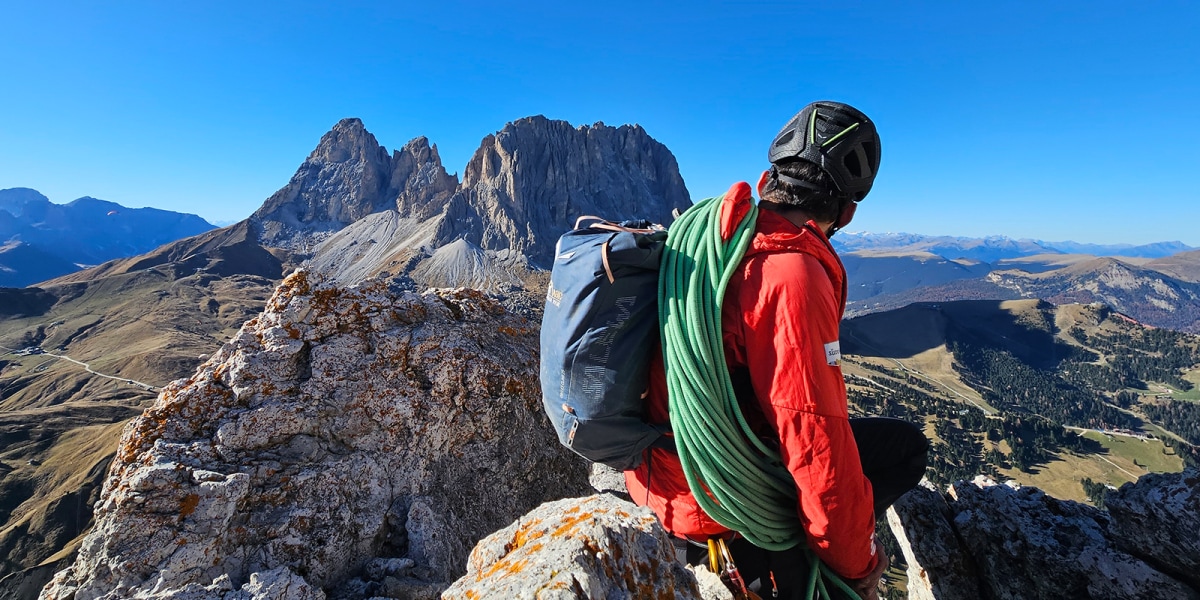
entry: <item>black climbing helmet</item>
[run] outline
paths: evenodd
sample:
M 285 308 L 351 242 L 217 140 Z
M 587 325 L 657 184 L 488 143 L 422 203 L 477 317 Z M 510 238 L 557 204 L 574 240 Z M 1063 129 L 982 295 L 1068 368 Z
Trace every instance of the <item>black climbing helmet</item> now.
M 862 112 L 844 103 L 829 101 L 819 101 L 807 105 L 787 123 L 771 143 L 768 158 L 773 165 L 794 159 L 806 160 L 819 166 L 828 174 L 842 197 L 855 201 L 861 200 L 871 189 L 880 161 L 880 142 L 874 123 Z M 789 177 L 773 169 L 771 175 L 791 184 L 816 190 L 812 184 Z

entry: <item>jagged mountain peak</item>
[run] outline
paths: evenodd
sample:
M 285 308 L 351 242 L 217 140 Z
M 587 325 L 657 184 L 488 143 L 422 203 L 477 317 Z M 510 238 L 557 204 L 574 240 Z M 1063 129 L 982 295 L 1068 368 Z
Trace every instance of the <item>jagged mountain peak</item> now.
M 465 168 L 461 187 L 463 220 L 439 232 L 437 243 L 448 243 L 461 236 L 485 250 L 512 250 L 526 255 L 535 266 L 548 266 L 557 237 L 572 227 L 575 219 L 585 215 L 599 215 L 617 219 L 638 217 L 668 223 L 672 209 L 685 209 L 692 204 L 672 153 L 637 125 L 614 127 L 601 123 L 576 127 L 567 122 L 538 115 L 509 122 L 497 133 L 485 137 Z
M 409 152 L 415 154 L 424 154 L 431 151 L 433 157 L 440 163 L 440 157 L 436 149 L 436 145 L 433 145 L 426 136 L 417 136 L 408 141 L 399 152 Z
M 430 143 L 427 137 L 419 136 L 406 143 L 401 150 L 394 153 L 392 159 L 393 168 L 391 186 L 397 192 L 395 207 L 403 217 L 425 220 L 435 216 L 441 212 L 449 199 L 459 187 L 458 176 L 448 174 L 442 162 L 436 145 Z
M 456 186 L 457 180 L 448 181 L 435 148 L 423 137 L 412 140 L 402 150 L 390 154 L 365 127 L 359 118 L 347 118 L 340 121 L 326 133 L 286 186 L 270 197 L 250 218 L 262 229 L 262 243 L 306 254 L 329 235 L 370 214 L 404 205 L 418 206 Z
M 537 115 L 511 121 L 498 131 L 485 136 L 463 171 L 462 183 L 444 169 L 436 147 L 420 136 L 392 155 L 391 191 L 395 192 L 395 218 L 381 218 L 377 224 L 410 222 L 401 238 L 389 241 L 373 238 L 379 245 L 366 252 L 350 237 L 368 230 L 378 232 L 380 227 L 346 228 L 319 246 L 314 261 L 325 273 L 347 283 L 363 275 L 409 275 L 428 285 L 463 285 L 512 280 L 530 266 L 548 268 L 558 236 L 572 228 L 578 216 L 599 215 L 614 219 L 645 218 L 668 224 L 673 209 L 686 209 L 691 203 L 673 154 L 638 125 L 612 127 L 601 123 L 579 126 Z M 475 249 L 472 254 L 436 252 L 439 248 L 454 244 Z
M 329 162 L 344 162 L 352 159 L 367 160 L 383 158 L 387 158 L 387 152 L 378 142 L 373 134 L 368 131 L 360 119 L 356 118 L 347 118 L 341 120 L 323 136 L 317 146 L 309 157 L 310 161 L 316 158 Z

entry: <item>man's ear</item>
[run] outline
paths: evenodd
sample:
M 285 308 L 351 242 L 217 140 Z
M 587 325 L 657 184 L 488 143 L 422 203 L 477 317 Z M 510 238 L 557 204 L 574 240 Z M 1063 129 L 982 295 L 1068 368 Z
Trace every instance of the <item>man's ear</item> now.
M 758 193 L 760 200 L 762 196 L 762 191 L 766 184 L 770 178 L 770 170 L 765 170 L 760 177 L 757 184 L 756 189 Z
M 838 219 L 835 224 L 835 229 L 842 229 L 851 222 L 856 212 L 858 202 L 848 202 L 842 209 Z

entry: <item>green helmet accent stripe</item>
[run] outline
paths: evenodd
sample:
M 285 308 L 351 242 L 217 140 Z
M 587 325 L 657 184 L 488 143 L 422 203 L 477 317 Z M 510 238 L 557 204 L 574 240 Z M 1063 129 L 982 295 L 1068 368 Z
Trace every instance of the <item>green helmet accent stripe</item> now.
M 810 114 L 809 133 L 809 144 L 815 144 L 815 123 L 817 116 L 817 110 L 814 109 Z
M 854 123 L 836 135 L 822 143 L 821 147 L 825 147 L 828 146 L 858 127 L 860 123 Z

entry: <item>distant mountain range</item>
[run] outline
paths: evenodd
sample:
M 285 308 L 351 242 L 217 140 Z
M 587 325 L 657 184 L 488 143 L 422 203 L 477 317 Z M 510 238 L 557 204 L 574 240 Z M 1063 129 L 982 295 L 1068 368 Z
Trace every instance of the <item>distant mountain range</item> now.
M 1089 255 L 1043 254 L 998 260 L 992 263 L 969 260 L 949 260 L 926 251 L 858 251 L 844 252 L 842 259 L 847 268 L 849 283 L 848 317 L 900 308 L 914 302 L 942 302 L 958 300 L 990 300 L 1041 299 L 1057 304 L 1084 303 L 1103 303 L 1144 324 L 1200 334 L 1200 251 L 1183 252 L 1159 259 L 1099 257 Z
M 25 188 L 0 189 L 0 287 L 19 287 L 46 280 L 110 260 L 145 253 L 167 243 L 214 229 L 212 225 L 195 215 L 150 208 L 128 208 L 115 203 L 88 197 L 79 198 L 65 205 L 56 204 L 37 191 Z
M 831 240 L 835 248 L 842 252 L 850 252 L 863 250 L 895 252 L 926 252 L 952 260 L 961 259 L 992 263 L 1000 260 L 1045 254 L 1088 254 L 1096 256 L 1114 256 L 1136 258 L 1160 258 L 1195 249 L 1180 242 L 1164 242 L 1142 245 L 1118 244 L 1105 245 L 1068 241 L 1058 242 L 1024 239 L 1014 239 L 1004 236 L 992 236 L 980 238 L 891 233 L 841 232 Z

